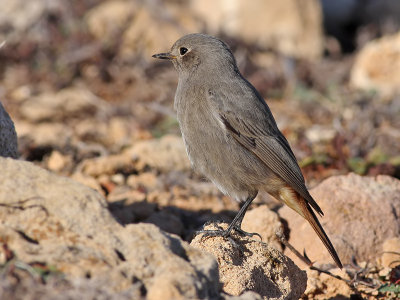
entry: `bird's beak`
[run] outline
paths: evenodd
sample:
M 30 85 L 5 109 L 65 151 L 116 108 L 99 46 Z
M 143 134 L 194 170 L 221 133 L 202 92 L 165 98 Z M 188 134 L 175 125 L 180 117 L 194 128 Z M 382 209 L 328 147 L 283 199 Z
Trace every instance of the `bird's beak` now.
M 164 59 L 173 60 L 171 59 L 176 59 L 176 56 L 175 56 L 170 53 L 158 53 L 160 54 L 156 54 L 152 55 L 153 58 Z

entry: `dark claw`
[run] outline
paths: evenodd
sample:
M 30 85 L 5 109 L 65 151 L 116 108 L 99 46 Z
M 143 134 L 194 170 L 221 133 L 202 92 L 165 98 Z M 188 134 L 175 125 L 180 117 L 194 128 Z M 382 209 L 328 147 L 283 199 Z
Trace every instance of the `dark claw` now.
M 196 235 L 201 234 L 203 234 L 203 237 L 213 237 L 220 236 L 225 238 L 229 236 L 229 232 L 227 230 L 223 230 L 220 226 L 216 225 L 216 227 L 219 229 L 215 230 L 202 230 L 196 231 Z
M 230 231 L 229 228 L 225 230 L 216 223 L 213 224 L 217 227 L 217 230 L 200 230 L 196 232 L 196 235 L 201 234 L 203 234 L 203 237 L 211 237 L 220 236 L 226 238 L 230 238 L 231 233 L 231 229 Z M 250 233 L 243 230 L 239 227 L 235 226 L 232 229 L 239 233 L 240 235 L 248 237 L 258 236 L 260 239 L 262 242 L 262 238 L 260 234 L 256 233 Z
M 238 232 L 240 234 L 247 237 L 251 237 L 250 238 L 254 236 L 258 236 L 260 239 L 261 242 L 262 240 L 262 238 L 260 234 L 256 233 L 250 233 L 245 231 L 240 228 L 234 227 L 234 230 Z
M 230 235 L 230 232 L 227 230 L 223 230 L 220 226 L 215 224 L 216 227 L 220 229 L 214 230 L 201 230 L 196 232 L 196 236 L 198 234 L 203 234 L 202 239 L 204 238 L 220 236 L 228 240 L 234 248 L 239 249 L 243 251 L 244 249 L 241 245 L 234 240 Z

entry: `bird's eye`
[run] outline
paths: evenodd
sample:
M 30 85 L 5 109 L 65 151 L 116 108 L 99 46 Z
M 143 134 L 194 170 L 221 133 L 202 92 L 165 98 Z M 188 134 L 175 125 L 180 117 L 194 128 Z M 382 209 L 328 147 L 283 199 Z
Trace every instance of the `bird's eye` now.
M 180 55 L 185 55 L 188 51 L 188 49 L 184 47 L 182 47 L 179 49 Z

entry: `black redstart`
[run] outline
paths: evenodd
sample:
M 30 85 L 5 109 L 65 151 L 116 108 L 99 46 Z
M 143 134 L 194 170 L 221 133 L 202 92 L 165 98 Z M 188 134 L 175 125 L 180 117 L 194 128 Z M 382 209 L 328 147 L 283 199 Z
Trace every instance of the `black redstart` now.
M 286 139 L 279 130 L 269 107 L 253 86 L 240 74 L 234 57 L 228 46 L 219 39 L 203 34 L 189 34 L 176 41 L 170 52 L 152 55 L 155 58 L 171 60 L 178 73 L 179 77 L 174 104 L 183 138 L 189 158 L 193 167 L 214 182 L 222 192 L 244 204 L 232 222 L 226 230 L 212 231 L 211 235 L 229 236 L 232 230 L 252 236 L 241 229 L 241 223 L 247 209 L 260 190 L 267 192 L 293 209 L 308 221 L 326 247 L 338 266 L 342 268 L 340 260 L 332 244 L 324 231 L 313 210 L 322 216 L 323 212 L 307 190 L 304 178 L 293 153 Z

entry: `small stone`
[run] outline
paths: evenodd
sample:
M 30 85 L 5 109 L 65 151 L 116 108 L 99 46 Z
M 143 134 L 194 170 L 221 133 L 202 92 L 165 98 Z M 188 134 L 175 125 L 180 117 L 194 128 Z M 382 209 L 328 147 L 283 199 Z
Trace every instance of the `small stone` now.
M 119 154 L 117 155 L 113 155 L 98 157 L 91 159 L 87 159 L 82 162 L 78 167 L 78 169 L 81 169 L 84 174 L 89 175 L 95 177 L 105 175 L 110 175 L 114 174 L 119 171 L 123 170 L 127 172 L 134 170 L 134 166 L 132 158 L 128 155 L 124 154 Z
M 369 262 L 363 261 L 361 262 L 358 263 L 358 264 L 360 268 L 365 269 L 367 267 L 368 263 Z
M 379 271 L 378 275 L 381 277 L 387 277 L 390 273 L 392 269 L 391 268 L 386 266 L 387 267 L 385 267 L 381 270 Z
M 138 175 L 130 175 L 127 179 L 127 184 L 134 189 L 139 189 L 143 188 L 147 191 L 153 191 L 159 188 L 160 184 L 158 179 L 154 173 L 150 172 L 145 172 Z
M 117 185 L 123 185 L 125 182 L 125 178 L 123 174 L 117 173 L 119 174 L 115 174 L 110 177 L 110 180 Z
M 71 161 L 70 157 L 65 156 L 58 151 L 56 150 L 54 151 L 53 151 L 48 159 L 47 165 L 48 169 L 53 171 L 58 172 L 62 170 L 67 164 L 71 162 Z
M 383 253 L 381 258 L 382 264 L 385 267 L 393 267 L 397 264 L 400 264 L 400 238 L 398 237 L 393 237 L 395 238 L 387 239 L 383 244 L 382 249 Z
M 308 277 L 307 288 L 304 294 L 307 299 L 334 299 L 338 297 L 344 297 L 349 298 L 353 291 L 346 282 L 337 279 L 330 276 L 326 274 L 320 273 L 314 270 L 306 269 L 307 275 Z M 341 270 L 337 268 L 328 270 L 335 275 L 338 275 L 345 279 L 350 279 L 345 270 Z

